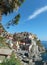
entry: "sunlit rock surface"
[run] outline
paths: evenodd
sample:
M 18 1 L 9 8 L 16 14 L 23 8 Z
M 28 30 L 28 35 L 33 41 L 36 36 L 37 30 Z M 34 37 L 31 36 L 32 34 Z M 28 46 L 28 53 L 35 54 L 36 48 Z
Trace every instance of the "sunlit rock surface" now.
M 39 56 L 41 56 L 39 51 L 38 46 L 36 43 L 35 39 L 32 37 L 29 38 L 32 40 L 31 46 L 30 44 L 29 49 L 29 58 L 35 59 L 33 60 L 36 61 L 41 61 L 43 59 Z

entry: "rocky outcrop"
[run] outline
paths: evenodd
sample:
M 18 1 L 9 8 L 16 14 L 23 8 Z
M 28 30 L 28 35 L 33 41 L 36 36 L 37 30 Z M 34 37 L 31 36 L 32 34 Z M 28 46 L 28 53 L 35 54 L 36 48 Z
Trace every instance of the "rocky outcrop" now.
M 41 42 L 36 35 L 31 33 L 26 32 L 23 32 L 19 33 L 15 33 L 13 36 L 13 41 L 19 41 L 23 43 L 24 41 L 25 44 L 29 44 L 29 46 L 32 42 L 32 38 L 31 40 L 30 38 L 32 35 L 35 41 L 36 41 L 36 45 L 37 45 L 40 52 L 44 52 L 45 50 L 45 49 L 41 43 Z
M 28 48 L 29 49 L 29 47 L 28 46 L 30 46 L 31 43 L 32 43 L 32 39 L 29 38 L 33 35 L 33 37 L 36 42 L 36 44 L 38 46 L 39 50 L 41 52 L 45 51 L 45 49 L 41 43 L 40 40 L 38 40 L 38 37 L 35 34 L 29 33 L 28 32 L 15 33 L 14 35 L 12 35 L 6 32 L 5 29 L 2 27 L 2 25 L 0 24 L 0 40 L 3 38 L 2 43 L 4 39 L 5 42 L 7 42 L 9 40 L 10 43 L 12 41 L 12 42 L 15 42 L 15 41 L 20 41 L 20 43 L 22 43 L 22 44 L 25 43 L 24 47 L 27 49 Z M 12 39 L 12 38 L 14 38 Z M 1 41 L 0 41 L 1 42 Z M 11 43 L 10 44 L 11 44 Z M 28 45 L 28 46 L 27 45 Z M 27 47 L 26 47 L 27 46 Z
M 44 46 L 43 46 L 40 40 L 37 40 L 36 45 L 37 43 L 40 53 L 47 51 L 46 50 Z
M 15 33 L 13 36 L 13 41 L 20 41 L 21 43 L 21 39 L 23 43 L 24 41 L 25 45 L 28 44 L 29 44 L 28 52 L 29 58 L 28 56 L 29 61 L 29 65 L 32 65 L 30 64 L 35 65 L 35 61 L 41 61 L 42 60 L 41 53 L 46 51 L 45 50 L 45 49 L 41 43 L 41 42 L 36 35 L 26 32 L 21 32 L 23 33 Z

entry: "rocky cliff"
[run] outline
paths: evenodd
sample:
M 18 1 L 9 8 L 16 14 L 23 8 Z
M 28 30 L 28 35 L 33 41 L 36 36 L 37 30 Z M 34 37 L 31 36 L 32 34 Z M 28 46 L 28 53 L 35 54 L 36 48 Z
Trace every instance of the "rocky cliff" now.
M 32 42 L 32 39 L 28 38 L 31 37 L 33 34 L 34 40 L 35 40 L 37 45 L 38 45 L 38 48 L 40 52 L 44 52 L 45 50 L 45 49 L 41 43 L 42 42 L 38 39 L 37 35 L 30 33 L 26 32 L 22 32 L 20 33 L 15 33 L 13 36 L 13 41 L 18 41 L 26 43 L 24 44 L 29 44 L 29 46 Z
M 45 51 L 45 49 L 41 43 L 42 42 L 38 39 L 37 35 L 30 33 L 26 32 L 16 33 L 12 36 L 10 35 L 12 34 L 8 34 L 2 26 L 0 23 L 0 46 L 5 45 L 6 45 L 6 40 L 10 37 L 13 37 L 13 41 L 12 39 L 13 42 L 18 41 L 20 41 L 22 43 L 29 44 L 29 46 L 32 42 L 32 37 L 30 40 L 29 36 L 30 38 L 33 34 L 33 37 L 36 42 L 36 43 L 38 46 L 40 52 Z

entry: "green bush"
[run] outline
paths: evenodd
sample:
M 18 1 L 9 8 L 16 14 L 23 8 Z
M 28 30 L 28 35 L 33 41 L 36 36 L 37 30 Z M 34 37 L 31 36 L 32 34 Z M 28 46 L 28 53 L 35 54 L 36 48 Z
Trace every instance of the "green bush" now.
M 10 59 L 8 59 L 6 58 L 0 65 L 23 65 L 20 60 L 19 58 L 15 58 L 15 53 L 13 51 L 10 57 Z
M 1 65 L 16 65 L 16 61 L 15 56 L 12 52 L 11 58 L 10 56 L 10 59 L 5 59 L 2 63 Z

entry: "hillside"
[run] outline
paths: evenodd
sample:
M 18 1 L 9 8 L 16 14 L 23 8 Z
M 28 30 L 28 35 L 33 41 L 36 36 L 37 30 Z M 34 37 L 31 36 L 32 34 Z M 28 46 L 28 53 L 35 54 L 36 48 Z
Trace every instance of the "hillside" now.
M 32 39 L 28 38 L 31 36 L 33 36 L 34 40 L 35 40 L 37 45 L 38 45 L 39 49 L 41 52 L 44 51 L 45 51 L 45 49 L 41 43 L 40 39 L 39 41 L 37 35 L 31 33 L 25 32 L 20 32 L 22 33 L 17 33 L 13 34 L 13 40 L 12 40 L 13 42 L 20 41 L 20 43 L 24 43 L 30 45 L 32 43 Z M 9 39 L 10 36 L 12 38 L 12 35 L 7 33 L 4 28 L 3 28 L 1 24 L 0 25 L 0 48 L 3 47 L 8 47 L 7 43 L 6 45 L 6 40 Z M 11 40 L 10 39 L 10 41 L 11 41 Z
M 42 45 L 40 40 L 38 39 L 37 35 L 30 33 L 26 32 L 23 32 L 19 33 L 15 33 L 13 36 L 13 40 L 15 41 L 19 41 L 23 43 L 24 42 L 26 44 L 31 44 L 32 42 L 31 43 L 32 39 L 29 39 L 29 36 L 33 36 L 35 41 L 36 41 L 36 43 L 38 46 L 40 52 L 44 52 L 45 50 L 44 46 Z
M 4 28 L 3 28 L 1 24 L 0 25 L 0 48 L 3 48 L 1 47 L 6 48 L 7 47 L 8 49 L 8 46 L 5 41 L 6 41 L 6 33 L 7 33 Z

